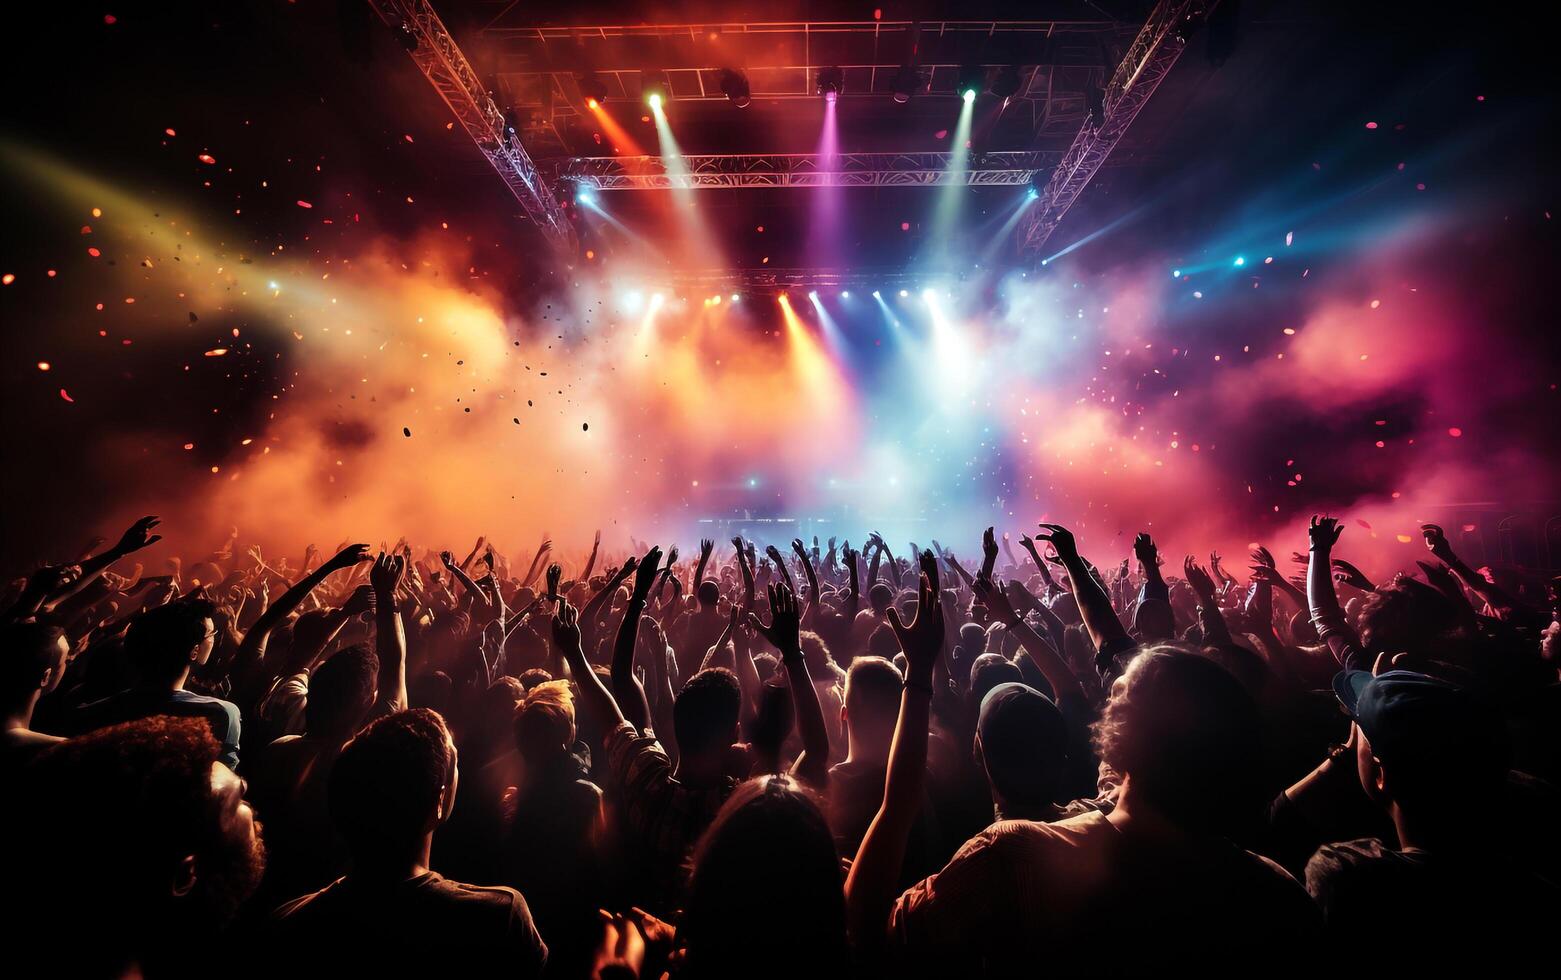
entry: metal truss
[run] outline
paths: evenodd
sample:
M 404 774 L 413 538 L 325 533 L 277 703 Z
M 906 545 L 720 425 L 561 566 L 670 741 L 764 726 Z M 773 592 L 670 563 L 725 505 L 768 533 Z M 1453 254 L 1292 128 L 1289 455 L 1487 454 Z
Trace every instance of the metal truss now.
M 1086 119 L 1033 207 L 1026 212 L 1018 231 L 1020 256 L 1034 259 L 1081 192 L 1105 162 L 1145 104 L 1179 58 L 1186 46 L 1185 30 L 1211 12 L 1218 0 L 1159 0 L 1106 87 L 1099 120 Z
M 650 190 L 678 188 L 830 187 L 935 186 L 956 182 L 976 186 L 1025 186 L 1061 158 L 1058 151 L 992 151 L 971 155 L 967 168 L 952 170 L 950 153 L 849 153 L 826 157 L 815 154 L 727 154 L 687 155 L 680 158 L 681 166 L 671 173 L 663 156 L 607 157 L 575 157 L 559 161 L 553 175 L 556 183 L 570 182 L 603 190 Z
M 517 135 L 506 136 L 506 120 L 455 41 L 427 0 L 368 0 L 383 21 L 399 33 L 402 44 L 480 150 L 554 249 L 566 258 L 573 258 L 578 247 L 574 231 L 553 193 L 542 178 Z

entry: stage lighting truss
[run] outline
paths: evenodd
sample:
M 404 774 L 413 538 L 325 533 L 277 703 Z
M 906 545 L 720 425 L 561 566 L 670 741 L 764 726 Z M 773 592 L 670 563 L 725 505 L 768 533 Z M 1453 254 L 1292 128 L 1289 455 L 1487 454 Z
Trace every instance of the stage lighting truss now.
M 642 73 L 640 81 L 641 98 L 648 105 L 655 107 L 665 105 L 671 98 L 671 90 L 666 71 L 648 71 Z
M 506 135 L 508 127 L 505 116 L 427 0 L 370 0 L 383 22 L 415 43 L 402 42 L 413 62 L 436 89 L 455 117 L 521 205 L 528 218 L 560 256 L 572 257 L 579 249 L 573 229 L 560 203 L 540 175 L 521 138 Z
M 1044 182 L 1061 155 L 1056 151 L 988 151 L 971 157 L 967 168 L 951 168 L 949 153 L 844 153 L 827 158 L 814 154 L 693 154 L 680 157 L 680 166 L 670 171 L 662 157 L 576 157 L 555 161 L 554 180 L 593 186 L 603 191 L 634 191 L 693 188 L 937 186 L 955 181 L 974 186 L 1026 186 Z M 1118 158 L 1117 163 L 1143 163 L 1148 157 Z
M 1037 260 L 1045 243 L 1090 180 L 1108 160 L 1134 119 L 1185 50 L 1189 33 L 1209 12 L 1218 0 L 1159 0 L 1101 93 L 1098 121 L 1088 116 L 1032 206 L 1024 212 L 1017 234 L 1021 256 Z
M 578 86 L 582 100 L 588 109 L 594 109 L 606 103 L 608 96 L 608 91 L 606 83 L 598 73 L 590 72 L 581 76 L 578 82 Z
M 956 93 L 967 102 L 972 102 L 986 87 L 986 75 L 984 67 L 977 65 L 967 65 L 960 68 L 956 89 Z

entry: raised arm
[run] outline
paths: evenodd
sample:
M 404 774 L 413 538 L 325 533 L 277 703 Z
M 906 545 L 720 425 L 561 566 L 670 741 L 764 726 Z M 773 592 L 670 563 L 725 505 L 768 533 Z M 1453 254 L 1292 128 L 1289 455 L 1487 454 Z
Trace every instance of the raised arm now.
M 976 591 L 995 618 L 1004 623 L 1021 647 L 1045 677 L 1059 700 L 1067 696 L 1075 696 L 1081 700 L 1086 697 L 1083 688 L 1061 655 L 1060 651 L 1031 628 L 1012 605 L 1000 584 L 992 580 L 977 579 Z
M 150 532 L 161 522 L 157 516 L 147 516 L 138 520 L 125 531 L 116 545 L 95 556 L 84 559 L 76 563 L 81 573 L 71 581 L 57 589 L 41 604 L 41 612 L 51 611 L 82 590 L 102 575 L 114 562 L 161 540 L 161 536 Z
M 1216 588 L 1210 573 L 1198 566 L 1192 555 L 1187 555 L 1184 560 L 1184 576 L 1199 599 L 1199 618 L 1203 633 L 1203 644 L 1208 645 L 1225 645 L 1231 643 L 1231 636 L 1215 597 Z
M 1116 672 L 1115 657 L 1136 648 L 1136 643 L 1128 634 L 1111 605 L 1109 597 L 1078 551 L 1073 533 L 1060 525 L 1044 523 L 1040 525 L 1048 533 L 1036 535 L 1037 539 L 1050 542 L 1057 551 L 1057 561 L 1068 573 L 1083 622 L 1096 649 L 1096 665 L 1104 679 L 1114 679 Z
M 1309 527 L 1309 548 L 1307 572 L 1307 599 L 1313 624 L 1321 640 L 1327 644 L 1338 662 L 1347 670 L 1369 670 L 1372 666 L 1354 629 L 1348 623 L 1338 602 L 1332 577 L 1331 550 L 1342 532 L 1342 527 L 1335 518 L 1314 516 Z
M 1442 528 L 1434 523 L 1421 526 L 1428 550 L 1446 565 L 1460 581 L 1488 604 L 1501 620 L 1514 619 L 1527 622 L 1531 625 L 1542 628 L 1548 623 L 1548 617 L 1541 616 L 1464 563 L 1453 551 Z
M 333 557 L 305 576 L 271 604 L 246 634 L 238 655 L 239 666 L 255 667 L 264 662 L 270 632 L 289 615 L 322 583 L 334 572 L 350 568 L 369 560 L 369 545 L 360 543 L 348 545 L 336 553 Z
M 699 555 L 693 580 L 690 586 L 690 591 L 697 594 L 700 585 L 704 580 L 705 571 L 714 549 L 714 541 L 710 539 L 701 539 Z
M 882 802 L 862 840 L 845 884 L 849 928 L 858 945 L 870 949 L 884 942 L 909 835 L 921 805 L 926 776 L 928 736 L 934 667 L 943 645 L 944 616 L 939 597 L 937 565 L 928 551 L 922 554 L 917 616 L 907 627 L 892 604 L 888 612 L 890 624 L 907 659 L 907 672 L 889 758 Z
M 560 602 L 559 607 L 552 620 L 552 636 L 555 649 L 569 667 L 580 693 L 582 709 L 602 733 L 608 732 L 624 722 L 625 718 L 612 694 L 602 683 L 587 661 L 582 647 L 577 610 L 565 600 Z
M 442 550 L 440 557 L 442 563 L 446 569 L 464 588 L 472 597 L 474 602 L 486 607 L 491 607 L 491 600 L 487 593 L 476 585 L 463 567 L 455 562 L 452 553 Z
M 771 622 L 767 627 L 754 612 L 749 614 L 749 624 L 778 650 L 787 673 L 799 730 L 803 743 L 803 751 L 794 764 L 793 771 L 800 779 L 819 789 L 826 787 L 828 775 L 829 739 L 823 712 L 800 646 L 800 612 L 795 594 L 784 583 L 776 583 L 768 588 Z
M 405 709 L 409 706 L 406 681 L 406 639 L 397 597 L 397 590 L 405 570 L 405 560 L 401 555 L 381 553 L 375 560 L 370 573 L 370 582 L 375 596 L 375 645 L 379 664 L 378 705 L 385 714 Z
M 584 569 L 579 577 L 579 581 L 588 581 L 595 566 L 598 557 L 601 539 L 601 530 L 595 532 L 592 549 L 585 564 Z
M 636 682 L 633 671 L 633 662 L 640 622 L 649 595 L 657 577 L 661 553 L 658 547 L 652 546 L 638 564 L 634 589 L 618 629 L 611 665 L 611 676 L 614 694 L 628 721 L 641 731 L 650 726 L 649 707 L 643 691 Z
M 994 532 L 994 527 L 989 526 L 983 533 L 982 549 L 983 553 L 983 561 L 977 577 L 980 580 L 991 581 L 999 551 Z

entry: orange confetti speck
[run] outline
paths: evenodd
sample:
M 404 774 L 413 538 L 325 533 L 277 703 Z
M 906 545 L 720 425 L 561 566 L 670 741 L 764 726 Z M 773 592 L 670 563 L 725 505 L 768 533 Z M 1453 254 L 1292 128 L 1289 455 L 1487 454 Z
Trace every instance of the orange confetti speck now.
M 1463 433 L 1461 428 L 1457 427 L 1451 427 L 1447 430 L 1449 436 L 1455 438 L 1461 437 Z
M 228 353 L 228 349 L 219 347 L 204 352 L 204 356 L 209 357 L 218 357 L 226 355 Z
M 183 444 L 183 449 L 187 451 L 194 449 L 194 444 L 192 441 L 187 443 Z
M 1370 306 L 1371 309 L 1376 309 L 1380 307 L 1381 303 L 1380 299 L 1375 299 L 1371 301 Z
M 176 136 L 176 131 L 171 127 L 167 127 L 169 128 L 165 128 L 165 134 L 170 137 Z
M 408 134 L 404 134 L 404 140 L 408 143 L 413 143 L 414 141 L 412 135 Z
M 0 284 L 9 285 L 15 281 L 16 277 L 13 273 L 7 273 L 0 277 Z
M 312 209 L 312 203 L 301 199 L 294 202 L 300 207 L 306 209 Z
M 135 304 L 135 297 L 126 297 L 125 302 L 127 304 Z
M 38 370 L 46 372 L 52 368 L 50 362 L 45 361 L 41 361 L 37 363 Z
M 50 278 L 55 278 L 57 275 L 57 270 L 49 269 L 46 274 Z
M 60 388 L 59 393 L 60 397 L 67 402 L 74 403 L 74 400 L 65 388 Z
M 216 162 L 215 158 L 209 154 L 203 153 L 198 156 L 200 162 L 210 165 L 214 165 Z
M 594 250 L 589 250 L 589 249 L 585 252 L 587 260 L 594 260 L 595 256 Z
M 210 471 L 214 474 L 219 472 L 220 467 L 215 465 L 210 468 Z
M 1294 328 L 1287 327 L 1283 329 L 1283 333 L 1288 336 L 1293 336 L 1296 332 Z
M 1398 542 L 1407 544 L 1412 542 L 1412 537 L 1404 534 L 1399 534 L 1395 536 Z
M 246 446 L 252 444 L 253 440 L 252 438 L 246 438 L 241 441 L 241 445 Z
M 101 252 L 95 247 L 89 247 L 88 252 L 89 256 L 96 258 L 100 256 Z

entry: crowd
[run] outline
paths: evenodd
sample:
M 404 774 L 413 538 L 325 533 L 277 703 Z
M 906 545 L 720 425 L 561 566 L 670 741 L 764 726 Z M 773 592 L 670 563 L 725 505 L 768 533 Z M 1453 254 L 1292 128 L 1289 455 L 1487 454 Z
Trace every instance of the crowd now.
M 1093 565 L 1068 529 L 1051 523 L 1013 544 L 988 528 L 978 561 L 964 562 L 935 540 L 894 555 L 884 540 L 701 543 L 691 560 L 649 545 L 567 561 L 549 543 L 514 561 L 480 539 L 469 554 L 351 544 L 292 563 L 232 541 L 150 573 L 135 556 L 158 539 L 155 517 L 13 581 L 0 600 L 3 834 L 19 893 L 7 959 L 17 975 L 116 977 L 329 975 L 684 978 L 1213 973 L 1528 966 L 1561 916 L 1561 722 L 1556 579 L 1466 566 L 1434 524 L 1418 572 L 1376 584 L 1337 554 L 1342 525 L 1321 517 L 1289 570 L 1261 547 L 1239 577 L 1213 556 L 1165 564 L 1149 534 L 1138 534 L 1129 557 Z

